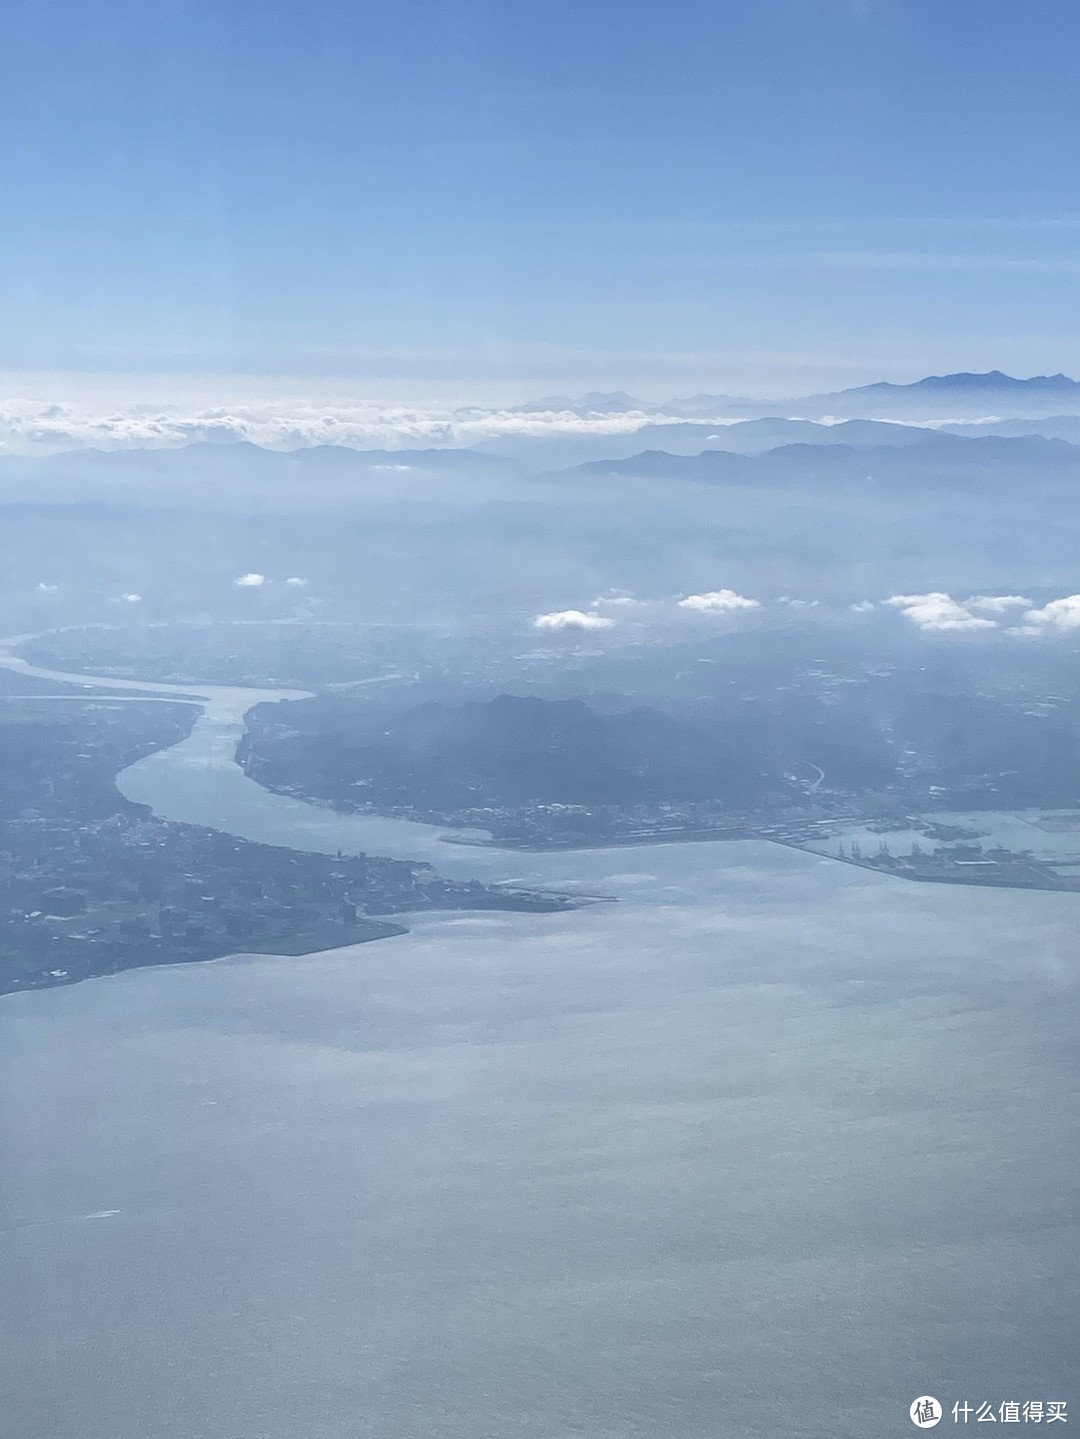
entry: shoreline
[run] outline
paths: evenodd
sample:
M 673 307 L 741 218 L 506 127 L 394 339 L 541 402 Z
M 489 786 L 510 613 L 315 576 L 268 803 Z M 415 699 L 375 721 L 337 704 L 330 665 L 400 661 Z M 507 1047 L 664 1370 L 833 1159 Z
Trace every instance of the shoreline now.
M 120 699 L 133 705 L 171 703 L 194 707 L 198 712 L 186 734 L 154 747 L 147 754 L 100 777 L 116 794 L 120 814 L 141 810 L 171 829 L 206 832 L 207 840 L 233 839 L 252 849 L 283 850 L 310 861 L 333 865 L 332 855 L 297 844 L 277 845 L 235 834 L 226 824 L 181 819 L 127 798 L 119 782 L 128 769 L 187 745 L 200 730 L 215 737 L 205 768 L 235 768 L 243 774 L 235 756 L 248 710 L 263 702 L 299 698 L 299 692 L 149 682 L 46 670 L 26 662 L 11 650 L 32 635 L 0 640 L 0 668 L 59 685 L 71 692 L 5 696 L 11 700 L 44 701 L 59 699 L 93 705 Z M 243 953 L 300 958 L 408 934 L 408 925 L 396 922 L 396 916 L 422 915 L 425 906 L 412 903 L 383 905 L 373 899 L 361 904 L 355 921 L 326 921 L 290 932 L 258 935 L 249 951 L 241 934 L 168 944 L 161 934 L 115 944 L 96 942 L 78 954 L 77 936 L 68 941 L 69 953 L 50 954 L 42 969 L 14 970 L 0 981 L 0 996 L 71 985 L 138 969 L 205 963 Z M 551 888 L 535 889 L 514 882 L 462 884 L 438 875 L 445 889 L 440 909 L 460 915 L 478 912 L 553 914 L 572 912 L 611 897 L 578 895 Z M 229 753 L 212 753 L 224 738 Z M 379 864 L 387 860 L 372 847 L 372 858 Z
M 492 849 L 518 853 L 548 853 L 585 851 L 637 847 L 651 847 L 664 844 L 731 842 L 766 838 L 749 831 L 733 832 L 726 828 L 722 831 L 709 829 L 644 835 L 618 836 L 592 841 L 556 841 L 533 843 L 519 843 L 509 840 L 485 840 L 460 837 L 450 833 L 440 836 L 441 842 L 468 848 Z
M 228 762 L 266 793 L 346 818 L 353 817 L 440 830 L 438 843 L 466 850 L 536 855 L 646 848 L 684 844 L 759 841 L 771 843 L 887 877 L 911 882 L 959 885 L 974 888 L 1005 888 L 1067 893 L 1080 889 L 1052 872 L 1052 861 L 1011 851 L 1012 863 L 1003 852 L 996 874 L 989 864 L 979 872 L 963 873 L 957 869 L 940 873 L 908 869 L 902 865 L 884 866 L 842 854 L 831 853 L 775 834 L 762 834 L 744 825 L 719 825 L 590 839 L 517 842 L 466 832 L 449 832 L 449 826 L 419 819 L 342 810 L 325 801 L 280 790 L 251 776 L 237 757 L 248 712 L 260 703 L 304 697 L 304 692 L 247 687 L 180 684 L 47 670 L 30 664 L 11 651 L 36 636 L 22 635 L 0 641 L 0 666 L 74 687 L 94 686 L 98 693 L 121 690 L 148 699 L 158 696 L 197 703 L 201 710 L 201 723 L 225 724 L 239 733 L 230 744 Z M 556 912 L 590 902 L 577 896 L 552 894 L 549 902 L 516 905 L 505 900 L 496 907 Z M 1009 867 L 1026 861 L 1034 870 L 1026 875 L 1008 872 Z M 287 844 L 294 853 L 310 853 L 302 846 Z M 971 820 L 977 823 L 980 811 L 971 811 Z M 301 944 L 284 941 L 290 950 Z M 490 906 L 470 905 L 459 911 Z M 219 834 L 232 831 L 212 826 Z

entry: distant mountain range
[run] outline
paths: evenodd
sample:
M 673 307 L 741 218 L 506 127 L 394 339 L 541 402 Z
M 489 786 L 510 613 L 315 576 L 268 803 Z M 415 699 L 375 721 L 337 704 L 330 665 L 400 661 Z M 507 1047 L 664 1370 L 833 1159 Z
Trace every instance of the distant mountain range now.
M 1031 435 L 1012 437 L 993 435 L 966 438 L 936 430 L 916 429 L 914 442 L 865 446 L 796 442 L 751 455 L 715 450 L 689 456 L 661 450 L 647 450 L 626 459 L 588 462 L 564 472 L 566 476 L 594 480 L 609 475 L 614 477 L 701 481 L 731 485 L 820 487 L 823 492 L 835 487 L 872 482 L 912 485 L 952 486 L 959 484 L 987 489 L 1003 482 L 1011 486 L 1042 480 L 1067 482 L 1070 494 L 1080 480 L 1080 447 L 1061 440 Z M 821 427 L 841 431 L 843 426 Z
M 1019 417 L 990 421 L 978 421 L 942 426 L 943 430 L 970 438 L 982 435 L 996 435 L 1014 437 L 1035 435 L 1067 441 L 1074 444 L 1080 444 L 1080 415 L 1055 415 L 1047 417 Z
M 671 454 L 693 456 L 709 450 L 751 456 L 785 445 L 845 446 L 860 449 L 882 446 L 898 447 L 925 444 L 938 430 L 895 422 L 858 420 L 829 423 L 772 417 L 727 423 L 677 422 L 645 422 L 636 429 L 620 433 L 554 433 L 545 435 L 501 436 L 477 446 L 474 453 L 504 456 L 533 471 L 552 470 L 593 461 L 617 461 L 627 459 L 646 450 L 661 450 Z M 1016 430 L 1017 434 L 1031 434 L 1031 428 Z M 1080 416 L 1075 437 L 1080 442 Z M 984 433 L 972 427 L 971 435 Z
M 830 394 L 812 396 L 801 403 L 810 409 L 852 418 L 863 417 L 892 419 L 915 418 L 927 420 L 1000 417 L 1020 415 L 1080 412 L 1080 383 L 1062 374 L 1016 378 L 995 370 L 982 374 L 965 372 L 924 378 L 908 385 L 881 382 Z
M 1003 474 L 1031 479 L 1054 473 L 1080 477 L 1080 416 L 1056 416 L 1039 434 L 1040 421 L 1019 419 L 971 425 L 925 426 L 862 419 L 827 423 L 772 417 L 727 424 L 649 421 L 628 432 L 502 437 L 476 449 L 359 450 L 330 444 L 291 451 L 268 450 L 249 443 L 217 444 L 195 443 L 182 448 L 112 451 L 82 450 L 46 457 L 0 456 L 0 503 L 116 503 L 158 506 L 178 503 L 217 510 L 253 507 L 281 512 L 345 506 L 380 498 L 432 502 L 448 497 L 522 498 L 515 485 L 571 475 L 702 479 L 735 484 L 819 480 L 822 485 L 889 475 L 956 477 Z
M 526 433 L 500 433 L 472 447 L 370 449 L 323 444 L 289 451 L 265 449 L 248 442 L 190 444 L 179 448 L 70 451 L 48 457 L 0 456 L 0 501 L 17 502 L 195 503 L 216 509 L 255 505 L 281 510 L 341 506 L 365 495 L 432 500 L 464 485 L 510 497 L 503 487 L 530 476 L 585 474 L 691 476 L 737 483 L 772 476 L 819 474 L 824 484 L 849 474 L 965 475 L 1011 467 L 1025 476 L 1077 470 L 1080 453 L 1080 383 L 1060 374 L 1021 379 L 995 371 L 927 377 L 906 386 L 883 382 L 807 399 L 759 405 L 765 414 L 731 413 L 757 402 L 711 397 L 728 415 L 706 419 L 670 419 L 681 404 L 688 412 L 711 401 L 706 395 L 653 407 L 624 392 L 586 394 L 576 401 L 562 395 L 534 402 L 527 410 L 638 416 L 618 425 L 543 425 L 525 427 Z
M 992 389 L 997 392 L 1026 394 L 1051 392 L 1061 394 L 1075 394 L 1080 388 L 1080 383 L 1060 373 L 1054 375 L 1019 378 L 995 370 L 983 373 L 960 372 L 942 376 L 930 376 L 906 385 L 898 385 L 883 381 L 842 392 L 848 394 L 898 392 L 896 391 L 951 394 Z
M 1020 378 L 995 370 L 984 373 L 963 372 L 930 376 L 908 384 L 878 382 L 848 389 L 779 401 L 761 401 L 724 395 L 702 394 L 660 402 L 641 400 L 620 391 L 608 394 L 594 392 L 575 399 L 561 394 L 517 406 L 518 413 L 563 412 L 584 416 L 592 414 L 661 414 L 688 419 L 763 418 L 778 415 L 814 420 L 825 417 L 909 420 L 955 420 L 1080 414 L 1080 383 L 1061 373 Z
M 574 413 L 582 416 L 597 413 L 610 414 L 658 412 L 662 408 L 654 402 L 639 400 L 622 391 L 610 392 L 590 392 L 576 399 L 564 394 L 549 396 L 521 404 L 510 409 L 510 413 Z

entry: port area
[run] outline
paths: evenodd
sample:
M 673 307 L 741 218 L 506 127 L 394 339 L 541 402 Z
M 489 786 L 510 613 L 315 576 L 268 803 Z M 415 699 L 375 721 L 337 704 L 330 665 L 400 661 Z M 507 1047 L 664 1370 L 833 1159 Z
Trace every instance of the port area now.
M 765 841 L 819 855 L 845 864 L 912 881 L 1080 892 L 1080 810 L 1031 810 L 1013 811 L 966 811 L 908 814 L 804 816 L 765 821 L 746 816 L 728 824 L 656 826 L 639 832 L 625 830 L 594 838 L 564 836 L 522 842 L 489 837 L 475 830 L 442 834 L 444 842 L 479 848 L 510 848 L 533 852 L 616 848 L 673 843 L 742 840 Z
M 836 819 L 779 827 L 760 837 L 865 869 L 914 881 L 1080 892 L 1080 810 L 1031 810 L 1015 811 L 969 811 L 913 815 L 888 820 L 847 822 Z

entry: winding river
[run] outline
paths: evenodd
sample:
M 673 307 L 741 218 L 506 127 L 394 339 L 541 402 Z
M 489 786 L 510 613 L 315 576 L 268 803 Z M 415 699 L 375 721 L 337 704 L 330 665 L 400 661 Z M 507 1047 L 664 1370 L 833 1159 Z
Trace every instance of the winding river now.
M 316 804 L 269 791 L 247 777 L 234 758 L 244 727 L 244 716 L 257 704 L 287 702 L 310 697 L 306 691 L 154 682 L 52 670 L 30 664 L 11 652 L 15 640 L 0 652 L 0 667 L 37 679 L 82 688 L 115 691 L 135 701 L 146 697 L 192 702 L 200 707 L 200 715 L 187 739 L 144 758 L 118 775 L 117 786 L 129 800 L 148 805 L 162 818 L 207 826 L 250 840 L 319 853 L 370 853 L 396 858 L 431 862 L 450 877 L 539 882 L 589 867 L 559 854 L 527 854 L 519 851 L 451 845 L 442 841 L 447 828 L 378 816 L 339 814 Z
M 8 655 L 1 664 L 44 679 L 198 702 L 201 714 L 189 738 L 126 769 L 119 787 L 160 814 L 275 844 L 429 859 L 447 874 L 588 888 L 622 901 L 555 915 L 471 913 L 421 917 L 406 936 L 299 959 L 254 956 L 154 969 L 6 998 L 0 1008 L 0 1292 L 9 1297 L 0 1364 L 9 1432 L 26 1439 L 564 1439 L 773 1439 L 904 1434 L 916 1395 L 972 1404 L 1079 1399 L 1074 1296 L 1080 1286 L 1080 895 L 906 884 L 809 854 L 748 842 L 538 854 L 447 846 L 429 826 L 334 813 L 261 789 L 233 763 L 246 709 L 296 693 L 109 680 L 35 669 Z

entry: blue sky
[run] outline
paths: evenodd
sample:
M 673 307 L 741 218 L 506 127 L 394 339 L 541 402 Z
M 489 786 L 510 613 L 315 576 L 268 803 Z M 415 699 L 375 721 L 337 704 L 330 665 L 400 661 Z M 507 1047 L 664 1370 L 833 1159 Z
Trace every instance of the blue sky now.
M 1075 0 L 583 0 L 396 0 L 390 4 L 221 0 L 7 0 L 0 26 L 3 222 L 0 232 L 0 369 L 353 377 L 386 400 L 431 390 L 479 401 L 582 386 L 626 386 L 660 395 L 705 387 L 780 393 L 958 367 L 1080 371 L 1080 210 L 1076 73 L 1080 19 Z

